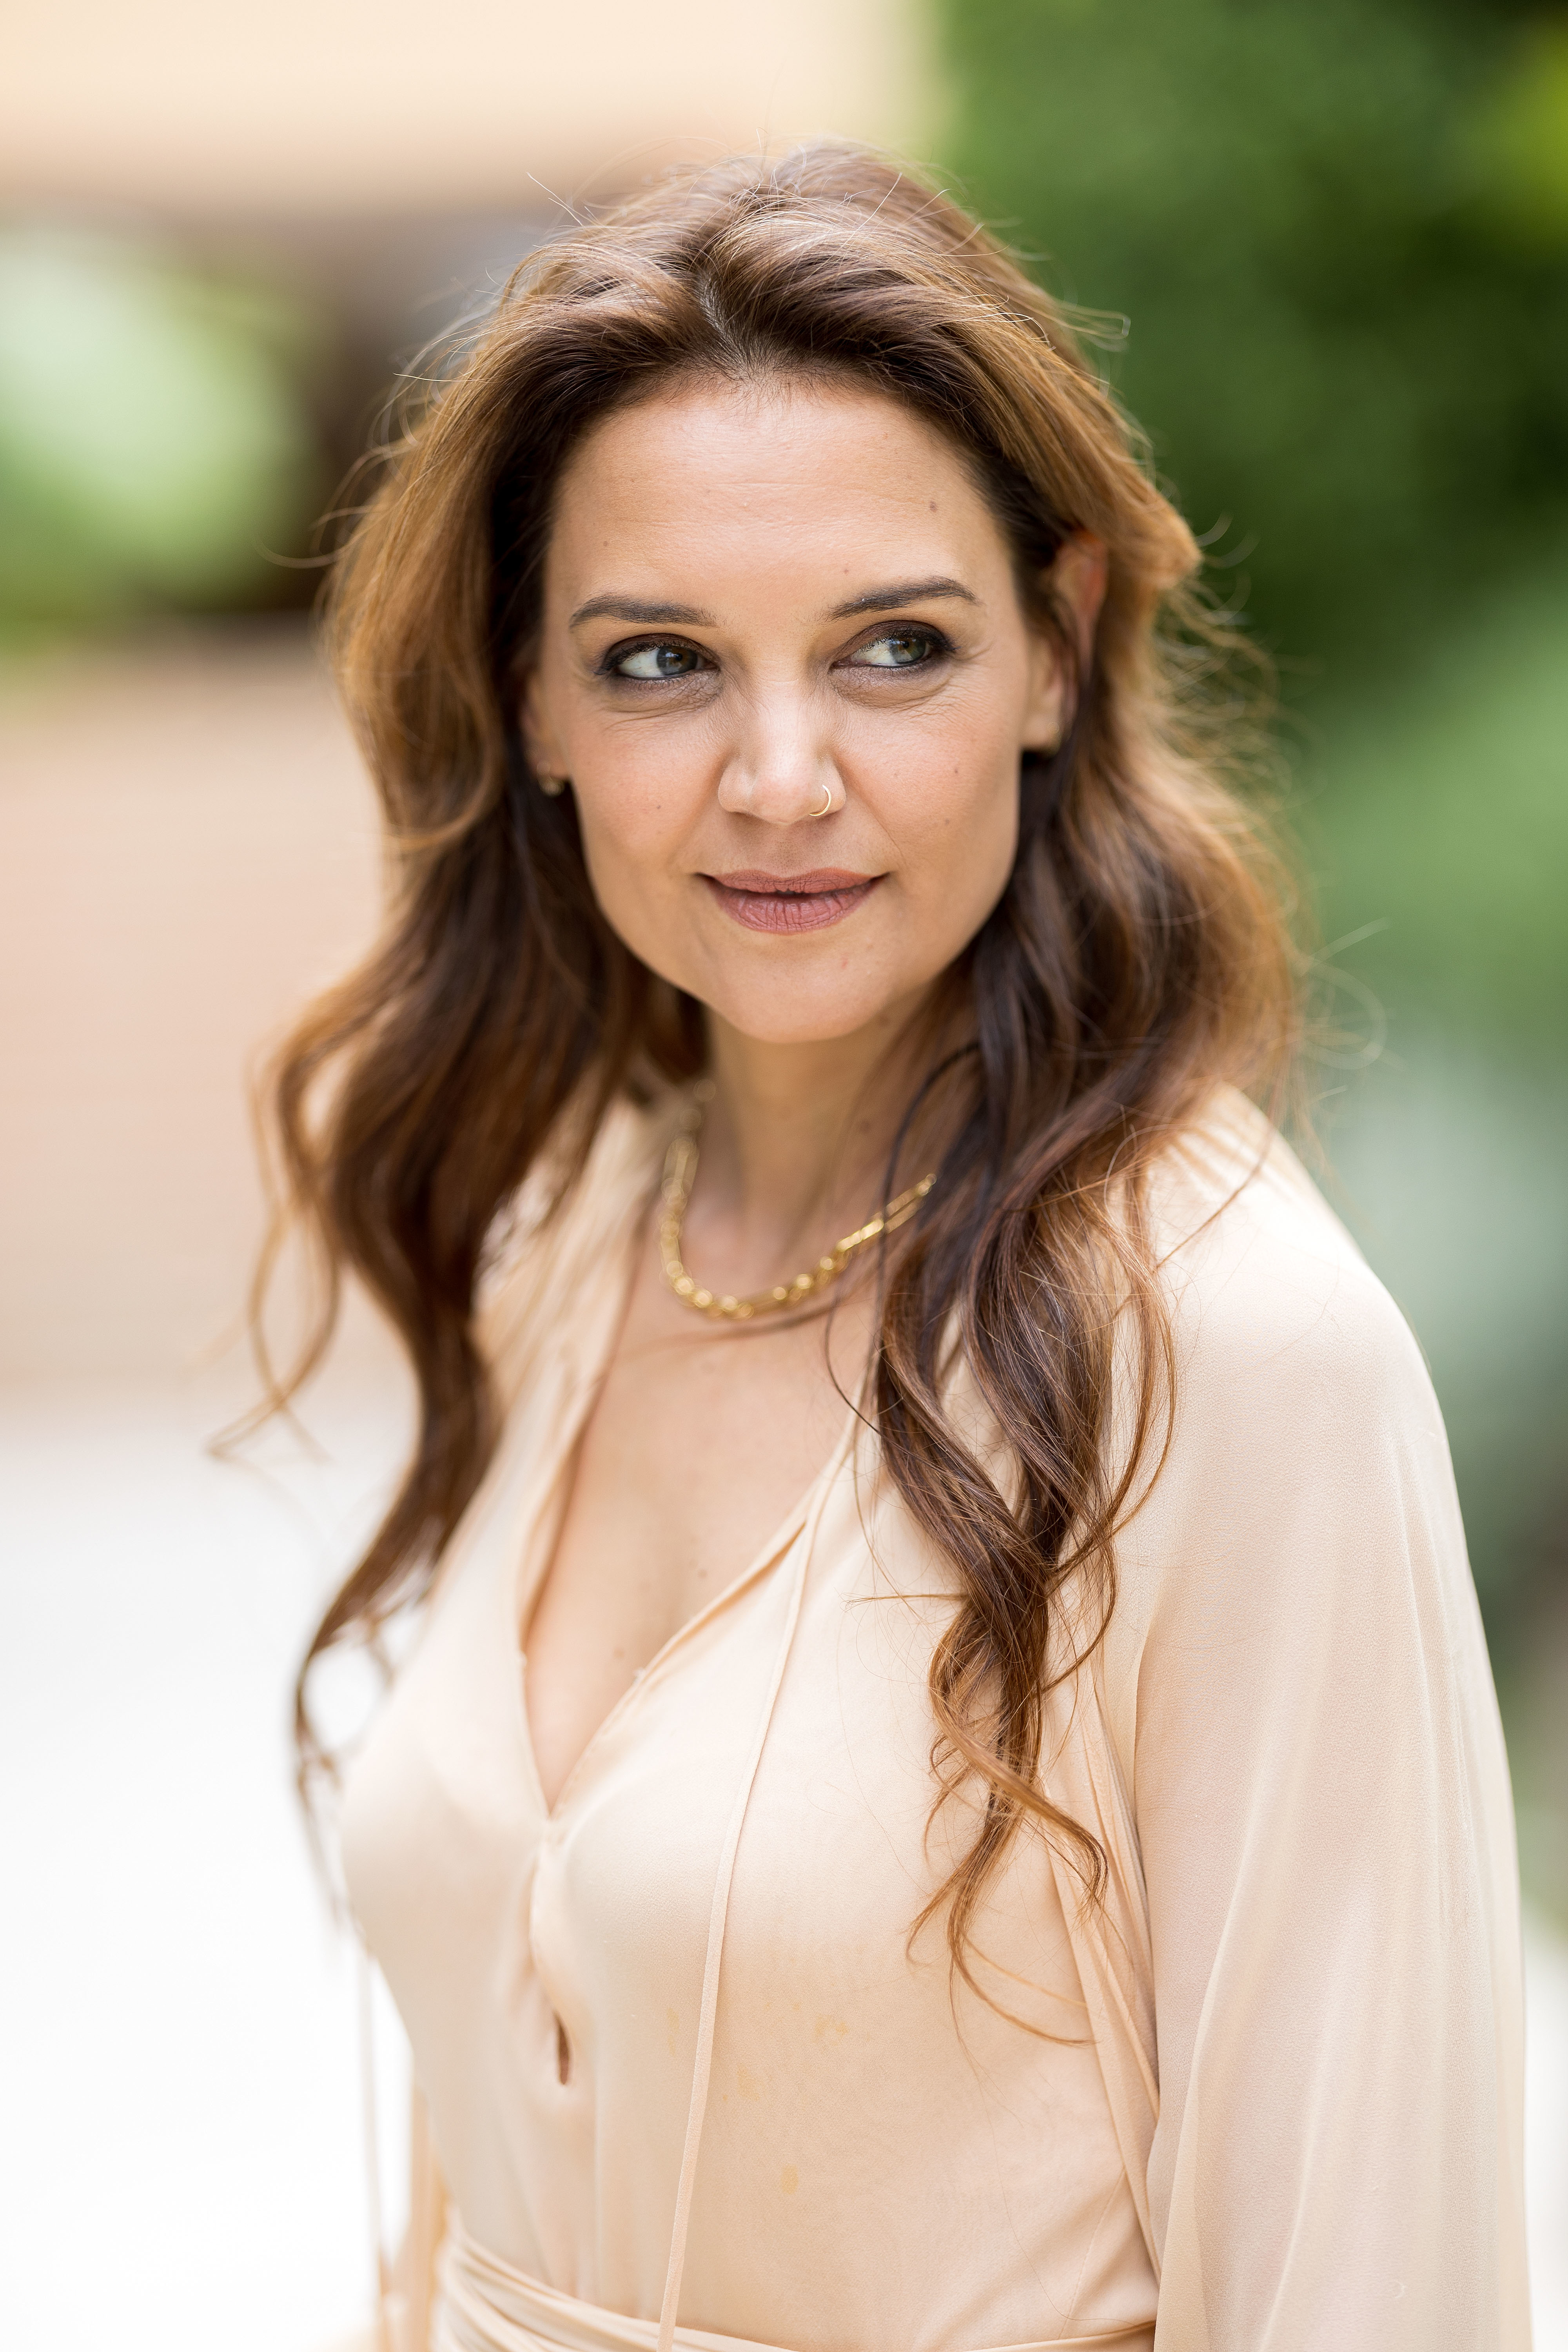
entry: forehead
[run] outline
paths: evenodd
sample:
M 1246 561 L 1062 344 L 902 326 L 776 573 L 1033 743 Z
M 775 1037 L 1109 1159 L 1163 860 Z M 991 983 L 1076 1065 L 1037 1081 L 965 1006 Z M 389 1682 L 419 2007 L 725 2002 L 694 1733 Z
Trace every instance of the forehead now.
M 826 566 L 835 577 L 869 566 L 879 572 L 895 551 L 900 572 L 1006 571 L 1009 560 L 999 530 L 963 457 L 944 436 L 897 400 L 868 388 L 790 380 L 739 385 L 704 380 L 670 389 L 614 414 L 593 430 L 572 456 L 558 488 L 550 567 L 574 593 L 587 574 L 608 564 L 699 562 L 714 571 L 788 562 Z

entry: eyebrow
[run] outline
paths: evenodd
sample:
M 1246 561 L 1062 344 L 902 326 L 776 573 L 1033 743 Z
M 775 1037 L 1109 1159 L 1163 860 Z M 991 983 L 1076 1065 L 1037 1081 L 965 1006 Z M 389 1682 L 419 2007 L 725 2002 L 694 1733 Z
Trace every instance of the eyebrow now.
M 940 576 L 899 582 L 877 587 L 835 608 L 830 617 L 840 620 L 866 613 L 889 610 L 918 603 L 944 598 L 956 598 L 977 605 L 979 599 L 953 577 Z
M 637 625 L 679 625 L 716 627 L 713 616 L 695 607 L 676 604 L 650 603 L 612 593 L 590 599 L 573 614 L 568 626 L 574 628 L 591 619 L 607 617 Z
M 713 616 L 699 608 L 683 604 L 648 602 L 610 593 L 589 600 L 573 613 L 568 626 L 574 629 L 592 619 L 609 618 L 637 625 L 683 625 L 712 627 L 718 625 Z M 942 575 L 880 585 L 833 609 L 829 617 L 842 620 L 868 613 L 888 611 L 934 599 L 955 598 L 975 604 L 980 601 L 959 581 Z

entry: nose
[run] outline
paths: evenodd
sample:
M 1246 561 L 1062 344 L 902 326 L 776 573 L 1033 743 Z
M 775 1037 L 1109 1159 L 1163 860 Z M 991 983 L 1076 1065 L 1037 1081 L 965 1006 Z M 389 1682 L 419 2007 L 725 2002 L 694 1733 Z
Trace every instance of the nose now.
M 778 693 L 752 705 L 721 775 L 717 797 L 727 813 L 751 816 L 771 824 L 786 825 L 823 815 L 844 803 L 844 794 L 831 747 L 808 694 Z

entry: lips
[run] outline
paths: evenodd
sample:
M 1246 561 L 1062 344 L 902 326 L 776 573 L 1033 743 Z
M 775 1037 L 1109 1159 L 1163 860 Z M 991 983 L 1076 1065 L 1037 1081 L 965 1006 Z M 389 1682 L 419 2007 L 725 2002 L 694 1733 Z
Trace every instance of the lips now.
M 756 869 L 742 869 L 721 876 L 700 877 L 725 913 L 748 930 L 774 933 L 800 933 L 817 930 L 839 922 L 864 902 L 883 877 L 835 869 L 815 869 L 799 875 L 783 876 Z

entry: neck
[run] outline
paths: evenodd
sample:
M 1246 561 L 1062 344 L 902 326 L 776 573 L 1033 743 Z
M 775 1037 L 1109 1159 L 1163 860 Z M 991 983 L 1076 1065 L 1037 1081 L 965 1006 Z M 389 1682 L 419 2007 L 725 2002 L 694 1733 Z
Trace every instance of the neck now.
M 710 1016 L 710 1068 L 715 1092 L 703 1127 L 701 1184 L 707 1215 L 722 1219 L 764 1252 L 820 1236 L 826 1224 L 847 1227 L 860 1222 L 878 1206 L 898 1129 L 935 1053 L 930 998 L 891 1010 L 866 1029 L 838 1039 L 777 1045 L 748 1037 Z M 902 1153 L 893 1189 L 904 1187 L 926 1171 L 910 1161 L 913 1143 Z

